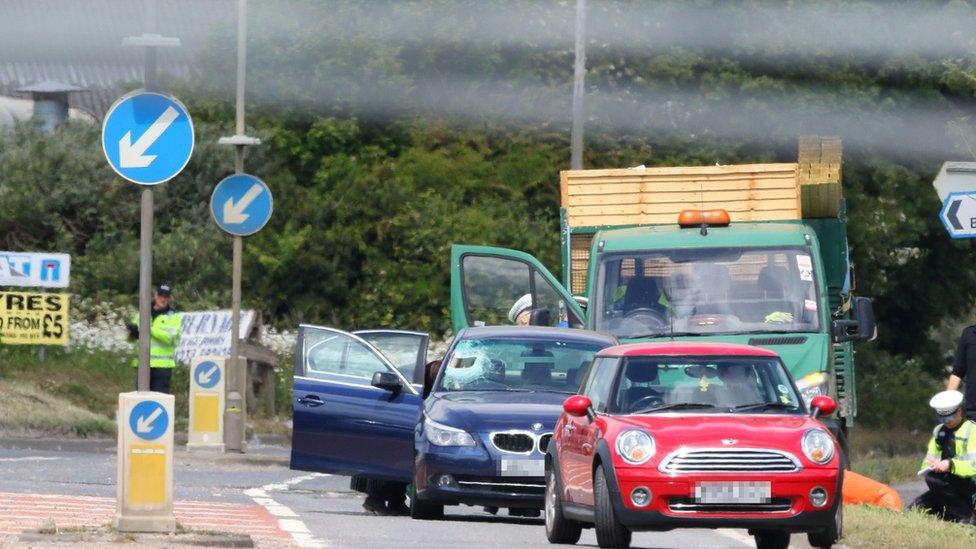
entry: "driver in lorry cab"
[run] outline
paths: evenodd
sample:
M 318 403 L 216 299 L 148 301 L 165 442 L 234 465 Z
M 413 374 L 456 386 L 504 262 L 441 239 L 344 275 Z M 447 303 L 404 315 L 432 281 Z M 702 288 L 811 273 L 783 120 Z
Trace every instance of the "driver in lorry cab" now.
M 619 286 L 614 296 L 614 301 L 622 301 L 621 308 L 624 314 L 643 309 L 648 310 L 660 315 L 666 314 L 670 306 L 670 302 L 655 278 L 643 276 L 635 276 L 625 285 Z

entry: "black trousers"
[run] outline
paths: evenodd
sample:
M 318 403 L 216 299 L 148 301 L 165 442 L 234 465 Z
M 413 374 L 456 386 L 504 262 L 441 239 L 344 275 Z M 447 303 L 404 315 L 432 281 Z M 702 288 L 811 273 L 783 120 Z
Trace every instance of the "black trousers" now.
M 387 481 L 376 479 L 368 479 L 366 483 L 365 490 L 367 494 L 367 499 L 383 501 L 389 504 L 405 504 L 407 483 L 391 481 Z
M 936 473 L 928 472 L 925 478 L 929 490 L 915 499 L 910 507 L 917 508 L 936 514 L 947 520 L 971 524 L 976 524 L 976 516 L 973 509 L 973 499 L 976 494 L 976 483 L 971 479 L 961 477 L 948 473 Z
M 150 385 L 149 390 L 162 393 L 171 394 L 171 383 L 173 368 L 150 368 Z M 138 390 L 138 371 L 136 374 L 136 390 Z

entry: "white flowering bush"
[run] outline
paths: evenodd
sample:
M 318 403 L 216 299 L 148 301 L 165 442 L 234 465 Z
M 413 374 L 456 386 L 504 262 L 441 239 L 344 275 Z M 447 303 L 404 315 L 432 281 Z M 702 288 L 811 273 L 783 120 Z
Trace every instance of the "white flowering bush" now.
M 131 353 L 133 344 L 127 340 L 128 332 L 125 326 L 133 312 L 103 303 L 84 308 L 75 306 L 70 309 L 68 350 L 103 351 L 122 353 Z

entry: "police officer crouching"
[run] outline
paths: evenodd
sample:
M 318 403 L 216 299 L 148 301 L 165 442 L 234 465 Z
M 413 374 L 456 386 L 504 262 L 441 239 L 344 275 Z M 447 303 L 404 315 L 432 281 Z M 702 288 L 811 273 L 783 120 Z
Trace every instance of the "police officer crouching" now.
M 934 513 L 947 520 L 976 525 L 976 515 L 972 509 L 976 495 L 976 424 L 963 416 L 963 393 L 953 390 L 947 390 L 934 395 L 928 404 L 934 409 L 940 423 L 933 432 L 922 468 L 926 471 L 925 480 L 929 489 L 912 502 L 911 507 Z

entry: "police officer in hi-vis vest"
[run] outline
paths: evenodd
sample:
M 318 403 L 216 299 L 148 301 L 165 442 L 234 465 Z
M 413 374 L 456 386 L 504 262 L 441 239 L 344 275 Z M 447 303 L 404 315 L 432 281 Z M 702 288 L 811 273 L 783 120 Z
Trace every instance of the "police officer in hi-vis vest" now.
M 151 315 L 152 319 L 150 330 L 150 390 L 165 393 L 171 393 L 171 381 L 173 369 L 176 364 L 175 352 L 179 342 L 182 318 L 180 314 L 174 311 L 170 304 L 172 290 L 170 285 L 160 284 L 154 291 Z M 137 312 L 127 326 L 129 333 L 129 339 L 138 342 L 139 331 L 138 323 L 139 319 Z M 136 357 L 131 363 L 138 368 L 138 343 L 136 343 Z

